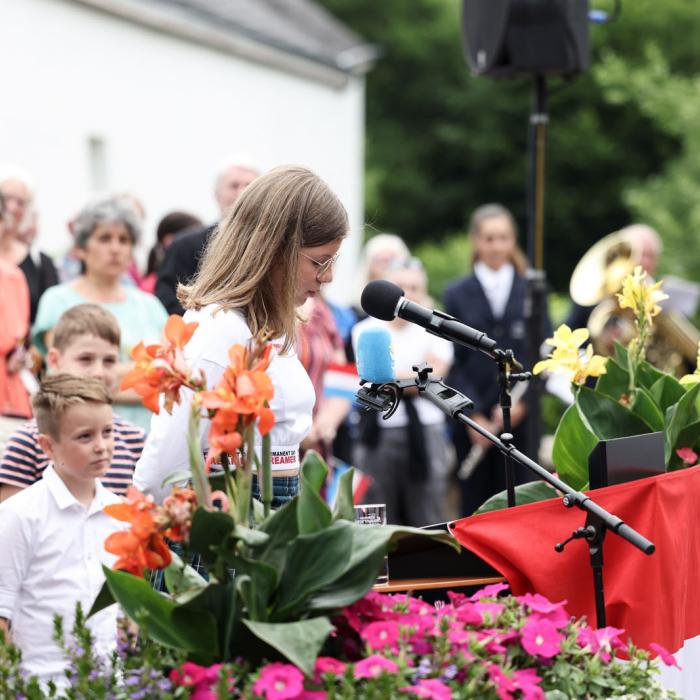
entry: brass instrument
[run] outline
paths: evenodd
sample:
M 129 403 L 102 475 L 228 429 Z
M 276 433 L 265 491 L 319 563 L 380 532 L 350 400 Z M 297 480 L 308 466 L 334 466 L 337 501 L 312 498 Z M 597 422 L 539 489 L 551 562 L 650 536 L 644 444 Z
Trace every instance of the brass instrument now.
M 570 282 L 570 295 L 575 302 L 583 306 L 595 306 L 589 318 L 588 327 L 595 353 L 611 356 L 615 340 L 626 346 L 635 334 L 634 319 L 629 309 L 620 309 L 615 294 L 621 289 L 624 278 L 640 263 L 641 251 L 633 236 L 624 230 L 606 236 L 593 245 L 577 264 Z M 700 332 L 679 312 L 665 308 L 654 320 L 653 334 L 647 349 L 647 358 L 656 368 L 679 376 L 695 368 Z

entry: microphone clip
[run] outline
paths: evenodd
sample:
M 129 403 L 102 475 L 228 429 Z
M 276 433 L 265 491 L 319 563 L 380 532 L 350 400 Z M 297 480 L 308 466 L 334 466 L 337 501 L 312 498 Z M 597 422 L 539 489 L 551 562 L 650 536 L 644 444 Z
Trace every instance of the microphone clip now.
M 360 380 L 360 388 L 356 394 L 356 401 L 360 406 L 366 410 L 376 410 L 383 413 L 382 420 L 387 420 L 394 414 L 398 407 L 403 390 L 407 388 L 416 386 L 416 379 L 407 379 L 379 384 L 369 382 L 365 380 Z

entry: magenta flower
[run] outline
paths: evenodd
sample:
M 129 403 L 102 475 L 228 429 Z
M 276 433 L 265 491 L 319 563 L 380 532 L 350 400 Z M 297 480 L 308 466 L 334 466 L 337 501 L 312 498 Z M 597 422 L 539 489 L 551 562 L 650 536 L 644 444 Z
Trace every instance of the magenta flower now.
M 597 653 L 600 647 L 595 631 L 588 627 L 581 627 L 577 633 L 577 642 L 582 649 L 588 648 L 592 654 Z
M 369 646 L 372 650 L 384 650 L 388 648 L 394 653 L 398 653 L 398 642 L 400 635 L 400 630 L 399 623 L 392 620 L 386 621 L 378 621 L 368 624 L 362 631 L 360 636 Z
M 190 700 L 218 700 L 218 693 L 212 690 L 211 686 L 198 685 L 194 690 L 190 696 Z
M 542 613 L 550 613 L 565 606 L 567 602 L 566 600 L 557 603 L 553 603 L 548 599 L 540 594 L 536 594 L 527 593 L 521 596 L 517 596 L 516 600 L 522 604 L 530 608 L 533 612 Z
M 356 679 L 365 678 L 375 678 L 385 673 L 396 673 L 399 669 L 398 665 L 392 661 L 382 656 L 374 654 L 360 661 L 355 665 L 353 674 Z
M 690 466 L 696 465 L 698 462 L 698 455 L 689 447 L 684 447 L 676 450 L 677 456 L 685 463 Z
M 494 583 L 486 586 L 475 593 L 469 598 L 472 601 L 478 601 L 484 598 L 497 596 L 501 592 L 508 589 L 509 585 L 505 583 Z
M 543 658 L 552 658 L 561 650 L 561 643 L 564 637 L 557 629 L 555 625 L 547 620 L 534 620 L 526 623 L 521 630 L 521 642 L 523 647 L 529 654 Z
M 193 688 L 197 691 L 202 691 L 207 689 L 218 681 L 219 672 L 221 668 L 221 664 L 217 664 L 207 667 L 196 664 L 188 661 L 182 664 L 181 668 L 171 670 L 169 677 L 172 682 L 176 685 Z M 205 695 L 201 695 L 199 700 L 204 700 Z
M 478 605 L 484 605 L 491 606 L 500 604 L 490 603 L 479 603 L 475 604 L 471 603 L 467 603 L 456 609 L 455 614 L 456 620 L 463 624 L 468 625 L 480 626 L 484 622 L 482 612 L 487 612 L 476 607 Z
M 626 645 L 620 640 L 620 636 L 625 630 L 608 626 L 595 631 L 596 639 L 599 645 L 600 658 L 604 661 L 609 662 L 613 655 L 612 653 L 613 649 L 624 649 Z
M 437 679 L 420 679 L 417 684 L 399 689 L 403 692 L 409 692 L 420 698 L 426 698 L 430 700 L 452 700 L 452 693 L 450 688 L 444 683 Z
M 314 670 L 314 679 L 316 683 L 321 682 L 321 676 L 324 674 L 329 674 L 335 676 L 339 676 L 344 674 L 346 669 L 346 664 L 337 659 L 330 657 L 321 656 L 316 659 Z
M 478 602 L 473 604 L 474 610 L 482 614 L 485 614 L 490 616 L 492 622 L 495 623 L 498 617 L 503 611 L 506 605 L 493 602 Z
M 515 672 L 513 675 L 513 680 L 515 687 L 521 691 L 521 696 L 522 700 L 544 700 L 545 694 L 539 685 L 542 679 L 537 674 L 536 669 L 524 669 Z
M 649 645 L 650 649 L 658 655 L 666 666 L 674 666 L 680 670 L 681 668 L 677 661 L 674 657 L 666 648 L 659 644 L 652 642 Z
M 491 664 L 486 668 L 491 681 L 494 685 L 498 696 L 500 700 L 513 700 L 514 696 L 513 693 L 517 690 L 517 686 L 513 679 L 504 673 L 500 667 L 495 664 Z
M 276 662 L 263 667 L 258 678 L 253 687 L 253 692 L 259 696 L 264 696 L 266 700 L 288 700 L 299 697 L 303 690 L 303 673 L 293 665 Z
M 298 696 L 294 696 L 294 700 L 326 700 L 327 696 L 327 692 L 325 691 L 303 690 Z

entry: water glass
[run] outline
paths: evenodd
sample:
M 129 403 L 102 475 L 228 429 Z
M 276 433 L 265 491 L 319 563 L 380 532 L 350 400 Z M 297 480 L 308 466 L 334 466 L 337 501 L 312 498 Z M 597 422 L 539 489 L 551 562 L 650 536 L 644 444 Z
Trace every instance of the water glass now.
M 360 525 L 365 526 L 381 526 L 386 525 L 386 504 L 364 504 L 354 506 L 355 514 L 355 522 Z M 383 567 L 377 578 L 377 584 L 387 584 L 389 580 L 388 567 L 388 556 L 385 555 Z

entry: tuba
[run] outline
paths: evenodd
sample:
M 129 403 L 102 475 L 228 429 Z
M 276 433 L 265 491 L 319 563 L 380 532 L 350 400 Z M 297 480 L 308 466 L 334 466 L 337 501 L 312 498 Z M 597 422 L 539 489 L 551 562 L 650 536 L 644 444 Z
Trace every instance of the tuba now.
M 611 356 L 616 341 L 626 346 L 635 335 L 634 319 L 630 309 L 620 309 L 615 294 L 620 291 L 624 279 L 641 261 L 641 249 L 634 236 L 625 230 L 607 235 L 592 246 L 583 256 L 574 270 L 570 283 L 570 295 L 574 302 L 583 306 L 594 306 L 588 321 L 588 328 L 595 353 Z M 655 318 L 653 333 L 647 348 L 647 360 L 662 371 L 680 376 L 695 368 L 700 333 L 680 312 L 667 308 L 662 308 L 662 312 Z

